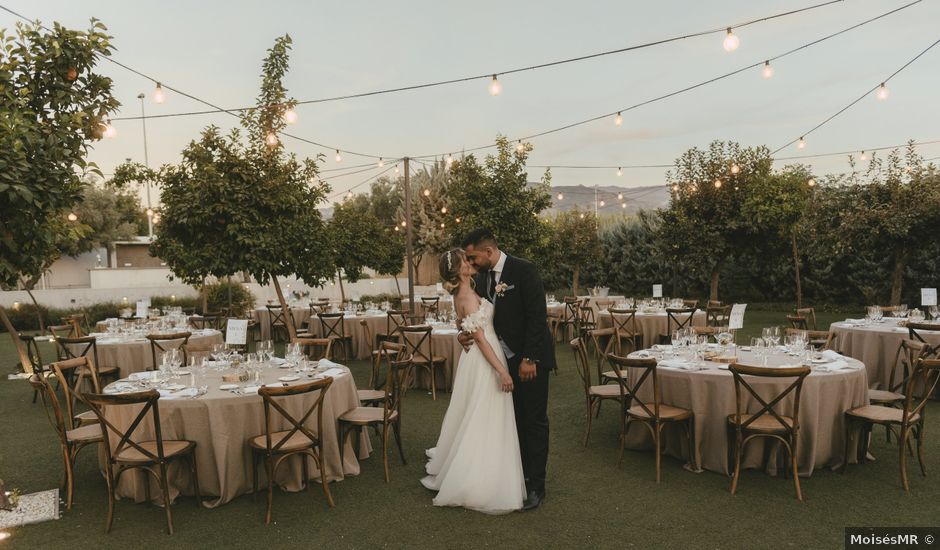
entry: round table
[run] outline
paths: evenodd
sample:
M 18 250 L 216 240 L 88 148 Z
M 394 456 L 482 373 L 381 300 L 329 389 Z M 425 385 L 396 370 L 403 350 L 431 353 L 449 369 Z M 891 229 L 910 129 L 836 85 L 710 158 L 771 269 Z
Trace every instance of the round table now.
M 668 317 L 665 311 L 643 312 L 638 310 L 635 316 L 637 327 L 643 338 L 642 347 L 649 348 L 658 343 L 661 336 L 667 335 L 669 331 L 668 322 Z M 613 324 L 612 315 L 606 310 L 601 310 L 597 316 L 597 322 L 598 328 L 611 328 Z M 706 322 L 705 312 L 698 310 L 693 313 L 692 326 L 705 326 Z M 675 314 L 677 320 L 684 321 L 688 318 L 688 314 Z
M 834 323 L 830 327 L 836 338 L 836 342 L 840 352 L 863 362 L 868 370 L 868 379 L 873 389 L 886 389 L 889 384 L 891 370 L 895 362 L 896 354 L 902 340 L 909 338 L 909 332 L 907 328 L 897 326 L 898 320 L 892 318 L 873 323 L 862 320 L 850 320 Z M 940 345 L 940 325 L 937 331 L 917 331 L 931 346 Z
M 816 467 L 837 467 L 843 462 L 845 443 L 844 411 L 868 404 L 866 369 L 859 361 L 848 357 L 832 364 L 846 366 L 823 373 L 816 369 L 804 379 L 800 408 L 800 428 L 797 455 L 799 475 L 810 476 Z M 729 472 L 727 416 L 736 412 L 736 401 L 733 377 L 725 365 L 709 362 L 693 363 L 690 368 L 704 367 L 704 371 L 672 367 L 671 355 L 667 353 L 657 370 L 663 403 L 692 410 L 694 414 L 695 459 L 699 467 L 724 474 Z M 784 451 L 769 454 L 765 463 L 766 445 L 773 445 L 765 437 L 749 442 L 742 458 L 742 468 L 762 468 L 772 475 L 784 464 Z M 776 379 L 750 377 L 749 382 L 767 401 L 793 383 L 793 378 Z M 677 427 L 664 430 L 665 453 L 684 459 L 688 457 L 683 431 Z M 652 449 L 652 440 L 647 430 L 639 423 L 632 423 L 627 436 L 626 447 L 636 449 Z M 767 366 L 776 367 L 796 363 L 797 359 L 777 351 L 767 359 Z M 762 366 L 762 359 L 739 348 L 737 355 L 740 364 Z M 792 394 L 775 409 L 783 415 L 792 415 L 793 399 Z M 640 399 L 652 400 L 652 381 L 648 378 L 641 389 Z M 746 412 L 758 412 L 761 406 L 750 398 Z M 637 369 L 629 369 L 628 379 L 635 380 L 638 375 Z M 636 357 L 651 353 L 644 350 L 630 355 Z
M 96 343 L 99 367 L 118 367 L 122 378 L 128 376 L 132 373 L 155 369 L 150 341 L 144 337 L 136 336 L 122 336 L 109 334 L 93 333 L 96 338 Z M 220 331 L 212 329 L 204 330 L 190 330 L 191 336 L 188 341 L 188 347 L 209 350 L 213 344 L 223 344 L 223 336 Z M 73 344 L 69 346 L 74 353 L 80 353 L 85 344 Z
M 252 490 L 251 451 L 247 444 L 248 440 L 264 433 L 263 399 L 255 393 L 237 394 L 221 390 L 223 372 L 210 369 L 196 383 L 209 386 L 207 394 L 194 398 L 185 390 L 163 396 L 159 399 L 160 421 L 163 438 L 196 441 L 196 459 L 201 495 L 218 497 L 205 505 L 209 507 L 218 506 Z M 330 368 L 339 369 L 323 403 L 323 460 L 327 481 L 343 480 L 344 476 L 359 474 L 359 464 L 350 438 L 341 464 L 338 443 L 337 420 L 343 413 L 359 405 L 356 385 L 347 368 L 332 363 Z M 286 491 L 301 491 L 301 465 L 299 459 L 290 459 L 278 470 L 276 482 Z M 183 462 L 170 467 L 168 474 L 171 497 L 181 494 L 192 495 L 192 485 L 187 465 Z M 117 487 L 118 496 L 143 502 L 145 493 L 142 475 L 124 475 Z M 127 429 L 142 406 L 107 407 L 105 417 L 120 429 Z M 278 401 L 296 418 L 300 418 L 316 397 L 315 393 L 291 396 Z M 289 368 L 264 368 L 262 383 L 282 385 L 277 378 L 294 373 Z M 154 437 L 149 422 L 144 422 L 135 434 L 134 440 L 143 440 Z M 363 430 L 360 442 L 360 458 L 367 458 L 371 451 L 367 430 Z M 320 471 L 309 461 L 309 477 L 322 482 Z M 280 430 L 292 427 L 278 415 L 273 427 Z M 305 424 L 316 434 L 316 419 L 312 416 Z M 264 468 L 259 468 L 259 484 L 264 487 Z M 159 498 L 160 490 L 154 485 L 151 491 L 152 498 Z M 300 380 L 286 384 L 299 384 L 310 380 L 302 375 Z M 112 383 L 104 391 L 109 392 L 117 383 Z M 186 383 L 189 376 L 183 376 L 179 382 Z

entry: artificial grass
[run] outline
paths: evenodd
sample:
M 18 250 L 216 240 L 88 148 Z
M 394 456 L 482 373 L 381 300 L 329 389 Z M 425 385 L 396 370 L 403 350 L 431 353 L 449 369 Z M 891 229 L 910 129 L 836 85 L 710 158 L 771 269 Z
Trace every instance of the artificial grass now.
M 392 453 L 392 483 L 384 484 L 380 455 L 362 461 L 362 474 L 331 485 L 337 507 L 328 509 L 321 491 L 275 494 L 274 524 L 263 525 L 264 501 L 245 495 L 215 510 L 197 509 L 193 498 L 180 498 L 173 508 L 176 534 L 166 536 L 161 508 L 121 501 L 116 504 L 113 532 L 105 536 L 106 495 L 94 451 L 84 450 L 78 461 L 75 505 L 57 521 L 15 529 L 4 544 L 9 548 L 97 547 L 294 547 L 362 548 L 369 547 L 519 547 L 738 548 L 777 547 L 841 548 L 845 526 L 936 526 L 940 521 L 940 437 L 940 403 L 929 404 L 926 455 L 930 477 L 922 479 L 915 461 L 909 461 L 911 492 L 900 489 L 896 446 L 888 445 L 877 429 L 872 451 L 878 460 L 861 466 L 851 466 L 845 475 L 821 469 L 802 482 L 806 502 L 795 500 L 791 480 L 750 470 L 742 476 L 737 496 L 728 494 L 729 478 L 712 472 L 693 474 L 682 469 L 680 460 L 664 457 L 662 484 L 655 484 L 653 456 L 650 452 L 627 452 L 622 467 L 616 467 L 618 422 L 612 407 L 606 407 L 594 424 L 590 447 L 582 447 L 584 398 L 568 346 L 558 344 L 559 374 L 550 380 L 551 447 L 545 504 L 538 511 L 493 517 L 460 509 L 433 508 L 432 495 L 417 482 L 424 473 L 423 449 L 433 446 L 447 405 L 448 394 L 440 394 L 436 403 L 424 391 L 409 391 L 405 401 L 403 438 L 409 463 L 403 466 Z M 39 404 L 31 405 L 32 392 L 27 382 L 0 380 L 0 476 L 11 486 L 30 493 L 56 486 L 61 480 L 62 466 L 55 437 Z M 752 312 L 742 338 L 784 317 L 782 313 Z M 0 365 L 15 362 L 8 335 L 0 338 Z M 359 383 L 367 376 L 364 361 L 351 364 Z

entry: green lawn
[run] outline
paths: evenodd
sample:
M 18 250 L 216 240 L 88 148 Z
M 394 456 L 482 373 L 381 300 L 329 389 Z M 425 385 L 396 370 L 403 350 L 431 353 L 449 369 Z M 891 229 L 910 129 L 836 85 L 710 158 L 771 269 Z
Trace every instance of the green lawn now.
M 742 548 L 775 547 L 842 548 L 843 527 L 886 525 L 930 526 L 940 524 L 940 438 L 932 437 L 925 451 L 932 477 L 925 479 L 914 472 L 909 495 L 899 487 L 896 450 L 877 436 L 872 450 L 878 461 L 850 468 L 846 475 L 818 470 L 802 483 L 806 502 L 795 501 L 790 480 L 769 477 L 761 472 L 745 472 L 737 496 L 729 495 L 727 477 L 711 472 L 695 474 L 683 470 L 678 460 L 665 458 L 661 485 L 653 481 L 654 464 L 651 452 L 627 452 L 623 466 L 617 469 L 617 422 L 612 408 L 606 408 L 596 422 L 590 447 L 580 446 L 583 425 L 583 397 L 569 348 L 558 345 L 560 373 L 551 380 L 550 417 L 552 429 L 547 501 L 539 511 L 492 517 L 459 509 L 437 509 L 431 506 L 431 494 L 417 483 L 423 472 L 423 449 L 433 445 L 448 402 L 446 394 L 434 403 L 424 392 L 412 391 L 406 400 L 404 438 L 409 464 L 405 467 L 392 457 L 392 483 L 384 484 L 380 458 L 375 455 L 362 463 L 362 474 L 332 485 L 336 508 L 327 509 L 321 492 L 275 495 L 275 525 L 263 526 L 264 502 L 245 495 L 216 510 L 197 509 L 192 498 L 183 498 L 174 506 L 175 536 L 166 536 L 160 508 L 118 501 L 112 534 L 103 535 L 106 504 L 104 480 L 98 473 L 94 452 L 85 451 L 78 464 L 75 506 L 58 521 L 16 529 L 4 544 L 10 548 L 97 547 L 153 547 L 172 544 L 184 547 L 424 547 L 599 547 Z M 52 488 L 61 480 L 62 468 L 54 435 L 39 405 L 30 404 L 32 393 L 26 382 L 2 379 L 0 387 L 0 477 L 27 493 Z M 781 324 L 783 313 L 749 312 L 744 339 L 764 325 Z M 930 403 L 928 436 L 940 433 L 940 403 Z M 7 334 L 0 337 L 0 364 L 9 365 L 15 361 Z M 352 365 L 360 382 L 365 371 L 362 361 Z M 825 327 L 833 319 L 819 319 Z

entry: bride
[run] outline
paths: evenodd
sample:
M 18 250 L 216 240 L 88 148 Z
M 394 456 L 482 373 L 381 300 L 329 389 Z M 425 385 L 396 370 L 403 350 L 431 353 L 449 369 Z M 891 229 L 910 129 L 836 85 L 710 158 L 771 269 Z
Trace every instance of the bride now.
M 459 506 L 490 514 L 502 514 L 521 509 L 526 492 L 512 397 L 513 384 L 502 349 L 493 327 L 494 306 L 478 296 L 472 286 L 473 269 L 467 261 L 462 249 L 449 250 L 441 259 L 440 273 L 445 286 L 454 297 L 454 305 L 461 329 L 472 334 L 475 345 L 461 354 L 456 372 L 453 392 L 436 447 L 428 450 L 427 476 L 420 480 L 425 487 L 438 492 L 432 503 L 437 506 Z

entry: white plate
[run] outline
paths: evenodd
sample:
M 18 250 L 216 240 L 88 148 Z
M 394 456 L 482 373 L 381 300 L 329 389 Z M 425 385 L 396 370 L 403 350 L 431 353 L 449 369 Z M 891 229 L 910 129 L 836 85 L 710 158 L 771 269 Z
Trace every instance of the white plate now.
M 299 376 L 292 375 L 288 375 L 286 376 L 282 376 L 277 379 L 280 381 L 285 382 L 289 382 L 299 380 Z
M 822 364 L 830 362 L 830 360 L 825 358 L 815 358 L 810 361 L 815 364 Z
M 177 391 L 186 388 L 186 386 L 182 384 L 170 384 L 160 389 L 163 389 L 171 391 Z
M 219 385 L 219 390 L 227 391 L 230 390 L 236 389 L 239 387 L 238 384 L 224 384 L 220 386 Z

